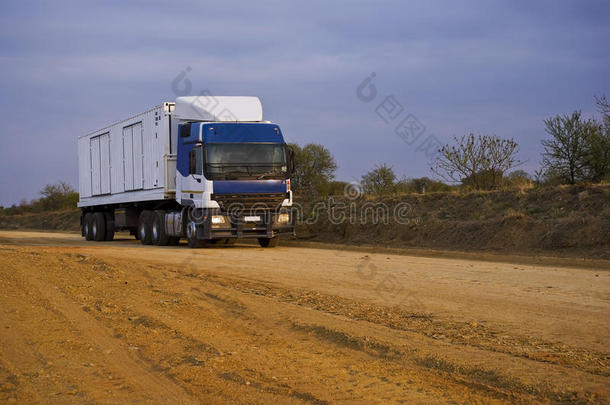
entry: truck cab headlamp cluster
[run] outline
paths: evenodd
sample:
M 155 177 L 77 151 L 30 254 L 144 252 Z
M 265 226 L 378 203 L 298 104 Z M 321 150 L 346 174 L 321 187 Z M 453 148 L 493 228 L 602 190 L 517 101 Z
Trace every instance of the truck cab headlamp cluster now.
M 276 224 L 288 224 L 290 221 L 290 215 L 287 213 L 282 213 L 278 215 L 277 215 L 275 219 Z
M 211 218 L 211 223 L 215 225 L 225 224 L 226 223 L 226 219 L 225 216 L 219 215 L 212 215 Z

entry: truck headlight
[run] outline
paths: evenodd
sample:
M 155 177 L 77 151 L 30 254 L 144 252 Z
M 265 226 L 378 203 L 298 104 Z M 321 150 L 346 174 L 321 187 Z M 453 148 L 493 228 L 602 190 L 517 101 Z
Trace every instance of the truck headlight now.
M 278 224 L 288 224 L 290 221 L 290 215 L 287 213 L 282 213 L 278 215 L 277 215 L 275 219 L 275 223 Z
M 211 223 L 215 225 L 225 224 L 226 223 L 226 219 L 224 216 L 220 215 L 212 215 L 211 218 Z

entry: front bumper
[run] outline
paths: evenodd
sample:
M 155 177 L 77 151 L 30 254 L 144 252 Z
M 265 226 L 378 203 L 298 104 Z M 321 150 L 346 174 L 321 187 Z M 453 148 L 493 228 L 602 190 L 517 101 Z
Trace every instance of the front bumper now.
M 261 220 L 248 221 L 245 216 L 236 217 L 225 216 L 225 224 L 212 224 L 212 215 L 207 216 L 206 220 L 198 226 L 197 233 L 197 238 L 203 240 L 229 238 L 271 238 L 283 235 L 295 235 L 295 229 L 292 220 L 284 224 L 277 224 L 276 219 L 278 214 L 274 213 L 256 214 Z

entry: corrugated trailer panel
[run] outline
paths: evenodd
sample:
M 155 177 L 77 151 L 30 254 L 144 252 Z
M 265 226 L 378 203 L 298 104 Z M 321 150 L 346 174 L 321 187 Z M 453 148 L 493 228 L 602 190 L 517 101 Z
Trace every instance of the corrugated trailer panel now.
M 90 149 L 89 138 L 80 138 L 77 145 L 78 153 L 79 179 L 79 195 L 81 199 L 91 196 L 90 155 Z
M 158 182 L 154 182 L 157 177 L 156 172 L 157 168 L 154 163 L 158 159 L 156 146 L 158 139 L 158 134 L 155 130 L 156 118 L 155 113 L 158 113 L 158 109 L 146 113 L 146 116 L 142 123 L 142 132 L 147 135 L 142 138 L 142 166 L 144 169 L 142 173 L 141 183 L 143 188 L 150 189 L 157 187 Z
M 91 168 L 90 170 L 91 192 L 92 195 L 110 194 L 110 152 L 109 147 L 110 137 L 108 133 L 106 133 L 101 135 L 90 138 L 89 143 L 89 151 Z
M 133 168 L 133 190 L 144 189 L 144 175 L 143 156 L 144 152 L 143 145 L 143 126 L 141 121 L 131 126 L 132 144 L 132 156 L 125 155 L 124 157 L 126 162 L 131 161 Z
M 111 191 L 112 194 L 120 193 L 125 191 L 124 178 L 124 170 L 122 158 L 123 152 L 122 127 L 116 125 L 109 129 L 110 140 L 110 171 L 111 175 L 110 179 Z
M 79 206 L 166 198 L 175 191 L 175 156 L 170 155 L 170 141 L 169 137 L 170 125 L 169 115 L 173 109 L 173 104 L 165 103 L 160 106 L 103 129 L 78 138 L 79 168 L 79 187 L 80 199 Z
M 133 145 L 132 126 L 122 128 L 122 141 L 123 149 L 122 154 L 117 155 L 116 164 L 122 164 L 123 168 L 123 178 L 119 179 L 124 185 L 124 191 L 129 191 L 134 189 L 133 172 L 134 174 L 134 163 L 132 158 L 133 154 Z M 122 156 L 122 160 L 120 163 L 118 157 Z
M 106 133 L 99 136 L 100 160 L 100 194 L 109 194 L 111 191 L 110 169 L 111 171 L 110 161 L 111 157 L 110 152 L 110 133 Z
M 101 137 L 97 136 L 90 139 L 90 154 L 91 168 L 90 172 L 91 180 L 91 191 L 92 195 L 97 195 L 101 194 L 100 175 L 100 138 Z

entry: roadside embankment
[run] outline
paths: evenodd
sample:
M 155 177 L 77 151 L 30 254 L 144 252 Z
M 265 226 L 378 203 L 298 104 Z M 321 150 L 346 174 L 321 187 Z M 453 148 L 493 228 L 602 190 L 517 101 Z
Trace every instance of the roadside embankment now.
M 312 201 L 295 200 L 299 219 L 297 227 L 297 240 L 303 240 L 338 244 L 467 251 L 479 251 L 518 254 L 610 259 L 610 185 L 597 186 L 565 186 L 535 189 L 486 192 L 413 194 L 404 196 L 381 199 L 334 197 Z M 79 230 L 79 209 L 70 210 L 6 215 L 0 214 L 0 229 Z

